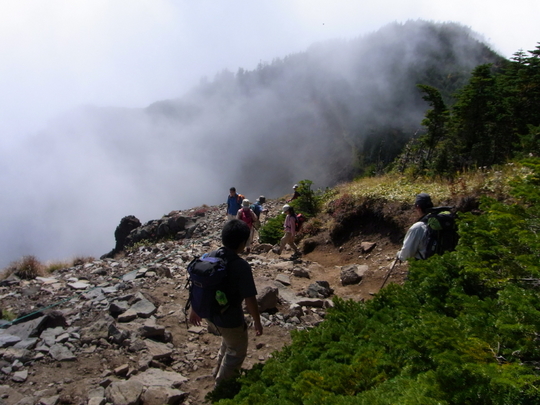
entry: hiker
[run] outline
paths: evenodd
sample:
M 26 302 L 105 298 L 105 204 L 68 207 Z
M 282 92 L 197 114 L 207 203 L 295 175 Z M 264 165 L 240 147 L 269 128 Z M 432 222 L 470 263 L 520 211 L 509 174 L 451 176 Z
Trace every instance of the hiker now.
M 230 190 L 229 195 L 227 199 L 227 220 L 235 219 L 237 215 L 239 209 L 243 208 L 242 207 L 243 196 L 236 193 L 236 188 L 231 186 Z
M 286 202 L 288 203 L 296 199 L 301 195 L 298 191 L 298 186 L 296 183 L 293 187 L 294 193 L 292 197 L 288 200 Z
M 242 203 L 242 208 L 238 210 L 236 218 L 237 219 L 241 220 L 247 224 L 250 230 L 250 234 L 247 242 L 245 247 L 246 253 L 250 254 L 250 247 L 253 239 L 254 229 L 254 225 L 258 220 L 256 215 L 250 207 L 250 202 L 248 199 L 244 199 Z
M 268 210 L 263 207 L 263 205 L 266 201 L 264 196 L 261 195 L 251 206 L 252 211 L 256 214 L 257 217 L 260 221 L 260 217 L 261 213 L 267 214 Z
M 430 195 L 426 193 L 421 193 L 416 196 L 414 207 L 420 218 L 409 229 L 406 234 L 402 248 L 397 254 L 397 258 L 401 261 L 405 261 L 411 257 L 422 259 L 426 257 L 426 239 L 425 237 L 428 231 L 426 222 L 422 221 L 424 216 L 428 214 L 433 206 Z
M 296 231 L 296 221 L 297 223 L 296 215 L 294 211 L 294 208 L 287 204 L 283 205 L 283 213 L 287 215 L 284 222 L 284 231 L 285 233 L 282 239 L 281 238 L 279 249 L 275 252 L 280 255 L 283 250 L 287 244 L 295 251 L 293 257 L 297 257 L 301 255 L 301 254 L 294 242 Z
M 244 249 L 250 234 L 249 227 L 242 221 L 234 219 L 225 224 L 222 230 L 221 236 L 223 247 L 216 251 L 211 252 L 210 255 L 222 255 L 227 261 L 227 277 L 223 289 L 230 304 L 224 312 L 218 312 L 206 319 L 210 328 L 217 330 L 222 337 L 222 341 L 217 360 L 217 366 L 212 372 L 217 384 L 238 374 L 241 366 L 247 354 L 248 340 L 247 324 L 245 320 L 242 305 L 244 300 L 249 313 L 253 318 L 256 335 L 259 336 L 263 334 L 263 327 L 261 323 L 256 297 L 257 293 L 251 267 L 246 261 L 238 256 Z M 189 320 L 193 325 L 201 326 L 201 319 L 191 307 Z

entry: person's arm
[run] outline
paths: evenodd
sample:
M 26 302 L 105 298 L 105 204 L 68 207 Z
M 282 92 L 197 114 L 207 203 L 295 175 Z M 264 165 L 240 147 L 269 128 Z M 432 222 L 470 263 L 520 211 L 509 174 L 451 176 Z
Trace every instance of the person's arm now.
M 247 309 L 249 313 L 252 317 L 254 321 L 254 326 L 256 333 L 257 337 L 263 334 L 263 327 L 261 322 L 260 317 L 257 301 L 255 296 L 250 296 L 252 297 L 245 298 L 245 301 Z
M 423 223 L 418 222 L 409 228 L 405 237 L 402 248 L 397 254 L 397 258 L 401 261 L 405 261 L 410 258 L 415 256 L 419 249 L 420 243 L 424 235 Z

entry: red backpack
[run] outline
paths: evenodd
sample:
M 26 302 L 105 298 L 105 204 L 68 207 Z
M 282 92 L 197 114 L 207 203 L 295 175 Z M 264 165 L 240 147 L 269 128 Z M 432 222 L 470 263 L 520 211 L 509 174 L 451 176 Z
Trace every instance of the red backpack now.
M 242 208 L 241 211 L 240 219 L 244 222 L 251 228 L 253 225 L 253 218 L 251 214 L 251 210 L 247 210 L 247 211 Z
M 306 220 L 306 218 L 303 214 L 299 213 L 295 215 L 297 216 L 296 217 L 295 228 L 296 232 L 299 232 L 301 229 L 303 224 Z

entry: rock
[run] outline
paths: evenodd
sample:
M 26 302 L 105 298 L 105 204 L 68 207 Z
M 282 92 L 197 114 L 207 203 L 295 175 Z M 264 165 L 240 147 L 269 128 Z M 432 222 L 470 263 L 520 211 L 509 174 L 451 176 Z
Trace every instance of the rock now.
M 55 396 L 51 396 L 42 398 L 38 401 L 38 405 L 56 405 L 59 401 L 60 396 L 58 395 L 53 395 Z
M 106 401 L 105 396 L 105 388 L 104 388 L 100 386 L 93 388 L 89 389 L 88 394 L 88 405 L 104 405 Z
M 78 290 L 85 290 L 91 287 L 91 285 L 85 282 L 81 282 L 79 280 L 78 282 L 68 283 L 67 285 L 73 289 Z
M 275 280 L 281 283 L 286 286 L 288 286 L 291 284 L 289 276 L 288 276 L 284 274 L 278 274 Z
M 19 383 L 22 383 L 26 381 L 28 377 L 28 370 L 23 370 L 21 371 L 15 372 L 12 377 L 12 381 Z
M 326 281 L 317 281 L 317 282 L 310 285 L 307 290 L 307 296 L 311 298 L 327 298 L 333 294 L 334 290 L 330 288 L 329 283 Z
M 14 345 L 13 347 L 15 348 L 19 348 L 31 350 L 34 349 L 38 341 L 38 338 L 29 338 L 22 340 Z
M 0 334 L 0 348 L 6 348 L 4 347 L 14 346 L 14 345 L 22 340 L 20 337 L 12 335 L 6 334 Z
M 61 344 L 55 344 L 50 348 L 49 353 L 52 358 L 58 361 L 71 361 L 76 360 L 76 356 L 65 346 Z
M 124 364 L 118 367 L 113 370 L 113 373 L 118 376 L 126 376 L 129 370 L 129 364 Z
M 30 337 L 38 337 L 45 328 L 45 326 L 48 317 L 45 315 L 38 317 L 38 318 L 22 322 L 16 324 L 11 326 L 2 332 L 12 335 L 17 336 L 22 340 L 26 339 Z
M 132 380 L 130 380 L 111 383 L 106 389 L 106 397 L 108 401 L 115 405 L 136 405 L 140 402 L 140 398 L 143 391 L 143 385 L 140 381 Z
M 376 246 L 377 244 L 374 242 L 362 242 L 360 245 L 360 250 L 364 253 L 368 253 L 372 251 Z
M 341 269 L 340 278 L 342 285 L 351 285 L 360 283 L 364 275 L 360 275 L 358 271 L 358 265 L 353 264 L 351 265 L 343 266 Z
M 148 387 L 161 387 L 178 388 L 182 384 L 189 380 L 183 376 L 179 373 L 172 372 L 154 368 L 149 369 L 132 377 L 131 377 L 129 381 L 136 381 L 141 383 Z
M 138 317 L 147 318 L 148 318 L 155 313 L 157 309 L 154 305 L 153 303 L 146 299 L 141 299 L 141 300 L 132 305 L 128 311 L 134 311 Z
M 128 310 L 129 306 L 128 302 L 124 300 L 115 300 L 110 304 L 109 308 L 109 312 L 112 316 L 116 318 L 117 317 L 121 314 Z
M 139 333 L 141 337 L 148 338 L 157 338 L 163 340 L 166 331 L 164 326 L 158 325 L 155 323 L 155 319 L 147 319 L 143 325 L 139 329 Z
M 167 346 L 166 344 L 149 340 L 144 340 L 145 344 L 149 354 L 153 360 L 168 360 L 172 353 L 172 349 Z
M 177 389 L 170 388 L 156 387 L 149 387 L 144 393 L 142 397 L 143 403 L 145 405 L 174 405 L 181 404 L 185 400 L 188 395 L 189 394 Z
M 319 299 L 307 298 L 303 298 L 305 299 L 298 299 L 297 304 L 301 306 L 311 307 L 315 307 L 322 308 L 330 306 L 327 302 L 327 300 Z
M 299 267 L 295 267 L 293 270 L 293 276 L 301 278 L 310 278 L 310 274 L 308 270 L 304 268 Z
M 133 311 L 131 308 L 121 314 L 117 317 L 117 321 L 120 322 L 125 323 L 130 322 L 137 318 L 137 313 L 134 309 Z
M 264 287 L 257 297 L 257 301 L 260 312 L 264 312 L 268 310 L 276 308 L 278 304 L 278 299 L 279 291 L 277 287 L 272 287 L 268 286 Z

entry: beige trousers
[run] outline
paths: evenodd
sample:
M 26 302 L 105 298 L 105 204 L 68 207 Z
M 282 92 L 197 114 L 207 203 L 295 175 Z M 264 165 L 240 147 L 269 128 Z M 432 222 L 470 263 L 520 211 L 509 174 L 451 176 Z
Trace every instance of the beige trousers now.
M 214 376 L 217 384 L 222 381 L 238 375 L 241 366 L 247 354 L 248 342 L 248 337 L 247 324 L 236 328 L 228 328 L 218 327 L 208 321 L 214 327 L 221 333 L 222 341 L 218 356 L 216 368 L 214 370 Z

